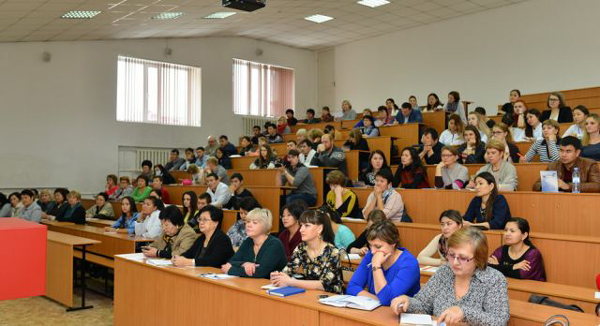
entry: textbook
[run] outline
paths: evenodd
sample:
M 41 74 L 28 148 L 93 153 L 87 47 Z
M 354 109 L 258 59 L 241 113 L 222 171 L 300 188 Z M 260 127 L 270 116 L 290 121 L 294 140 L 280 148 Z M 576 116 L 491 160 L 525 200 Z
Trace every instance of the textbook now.
M 285 297 L 296 294 L 303 293 L 305 292 L 305 289 L 293 287 L 285 287 L 267 291 L 268 294 L 281 297 Z
M 379 301 L 371 298 L 361 296 L 343 295 L 334 295 L 326 298 L 320 299 L 319 298 L 319 302 L 323 304 L 338 307 L 343 307 L 364 310 L 371 311 L 375 309 L 381 305 Z

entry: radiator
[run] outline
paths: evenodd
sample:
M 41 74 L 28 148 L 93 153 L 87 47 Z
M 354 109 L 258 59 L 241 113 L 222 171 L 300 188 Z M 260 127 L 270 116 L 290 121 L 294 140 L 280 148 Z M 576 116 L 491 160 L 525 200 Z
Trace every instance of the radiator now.
M 269 122 L 276 123 L 277 120 L 273 118 L 268 117 L 254 116 L 244 116 L 242 117 L 243 123 L 243 131 L 244 135 L 252 135 L 253 133 L 253 127 L 256 126 L 260 126 L 262 130 L 262 128 L 266 122 Z
M 145 160 L 150 160 L 153 165 L 161 164 L 164 165 L 169 160 L 170 150 L 166 149 L 136 149 L 136 161 L 137 165 L 135 166 L 141 167 L 141 163 Z

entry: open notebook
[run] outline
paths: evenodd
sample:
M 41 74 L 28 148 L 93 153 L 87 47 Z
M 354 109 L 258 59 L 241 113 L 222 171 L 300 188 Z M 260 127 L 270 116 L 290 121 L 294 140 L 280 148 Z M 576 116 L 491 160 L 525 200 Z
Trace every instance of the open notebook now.
M 357 309 L 370 311 L 373 310 L 381 305 L 379 301 L 371 298 L 361 296 L 341 295 L 336 295 L 325 298 L 319 300 L 320 303 L 332 306 L 339 307 L 344 307 Z

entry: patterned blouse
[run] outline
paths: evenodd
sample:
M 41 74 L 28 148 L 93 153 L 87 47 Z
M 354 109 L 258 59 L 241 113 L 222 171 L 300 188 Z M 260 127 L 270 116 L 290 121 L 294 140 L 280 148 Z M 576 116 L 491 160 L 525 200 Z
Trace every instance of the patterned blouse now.
M 291 260 L 282 271 L 292 277 L 295 275 L 302 275 L 304 280 L 320 280 L 325 291 L 339 294 L 343 294 L 345 290 L 341 266 L 340 255 L 340 250 L 336 248 L 333 244 L 328 243 L 324 249 L 322 254 L 314 259 L 309 258 L 307 244 L 303 242 L 296 247 L 293 253 Z
M 461 308 L 465 316 L 463 321 L 472 326 L 506 326 L 510 318 L 506 278 L 498 271 L 489 267 L 484 270 L 476 270 L 470 282 L 469 290 L 462 299 L 457 299 L 454 290 L 454 281 L 455 277 L 449 265 L 443 265 L 414 297 L 409 299 L 408 313 L 416 313 L 440 316 L 445 310 L 453 306 L 457 306 Z
M 229 230 L 227 232 L 227 236 L 231 239 L 232 245 L 235 248 L 239 248 L 244 240 L 248 237 L 247 236 L 245 229 L 245 224 L 243 220 L 239 219 L 235 224 L 231 226 Z

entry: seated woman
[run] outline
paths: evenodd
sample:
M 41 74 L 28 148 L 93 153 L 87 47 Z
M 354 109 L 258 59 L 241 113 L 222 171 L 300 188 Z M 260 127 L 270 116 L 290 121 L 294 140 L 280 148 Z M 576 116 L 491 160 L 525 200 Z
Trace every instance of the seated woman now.
M 300 217 L 301 237 L 302 241 L 294 251 L 290 261 L 282 272 L 272 272 L 270 276 L 271 281 L 275 286 L 284 287 L 289 286 L 302 288 L 312 290 L 319 290 L 339 294 L 343 294 L 345 289 L 341 266 L 340 255 L 340 250 L 333 245 L 333 231 L 327 214 L 317 210 L 304 211 Z
M 401 195 L 392 188 L 393 176 L 390 169 L 382 169 L 376 174 L 374 190 L 369 196 L 366 204 L 363 210 L 363 216 L 368 216 L 370 212 L 376 209 L 378 210 L 382 210 L 389 219 L 395 222 L 400 222 L 404 212 L 404 206 Z
M 510 209 L 507 201 L 503 195 L 498 194 L 498 188 L 496 180 L 492 174 L 488 172 L 480 172 L 475 179 L 475 184 L 476 196 L 471 201 L 463 218 L 465 226 L 475 226 L 490 229 L 503 229 L 506 223 L 511 217 Z
M 276 130 L 277 128 L 277 134 L 282 135 L 291 133 L 291 130 L 289 126 L 288 125 L 287 119 L 285 116 L 281 116 L 277 121 Z
M 142 210 L 135 222 L 134 230 L 136 236 L 152 239 L 158 237 L 161 233 L 161 223 L 159 218 L 160 212 L 158 206 L 162 204 L 161 200 L 155 197 L 149 197 L 144 200 L 142 206 Z
M 586 127 L 586 131 L 582 140 L 582 145 L 581 156 L 587 158 L 593 159 L 599 162 L 600 158 L 600 117 L 596 114 L 591 114 L 585 121 Z
M 245 227 L 246 221 L 246 217 L 248 213 L 256 208 L 262 208 L 255 198 L 251 197 L 243 198 L 239 203 L 239 210 L 238 219 L 235 224 L 231 226 L 227 232 L 228 237 L 231 239 L 232 245 L 236 250 L 241 246 L 243 242 L 247 237 Z
M 105 186 L 105 191 L 104 191 L 109 197 L 119 189 L 119 187 L 117 184 L 117 176 L 113 174 L 111 174 L 107 176 L 106 180 L 107 182 Z
M 375 126 L 374 118 L 370 115 L 363 116 L 363 126 L 360 130 L 364 137 L 375 137 L 379 136 L 379 128 Z
M 309 130 L 307 134 L 307 138 L 311 141 L 314 150 L 317 150 L 318 145 L 322 144 L 321 143 L 321 138 L 324 134 L 323 130 L 319 128 L 314 128 Z
M 539 110 L 535 109 L 531 109 L 526 112 L 527 125 L 525 129 L 525 133 L 521 140 L 517 136 L 513 134 L 513 139 L 518 142 L 519 141 L 534 141 L 543 138 L 542 125 L 540 118 L 541 114 Z
M 274 169 L 275 167 L 276 158 L 273 154 L 270 146 L 266 144 L 259 146 L 259 155 L 255 161 L 248 167 L 251 169 Z
M 463 105 L 460 102 L 460 95 L 459 93 L 455 91 L 451 91 L 448 95 L 448 100 L 444 108 L 444 111 L 446 111 L 447 115 L 452 114 L 458 114 L 463 122 L 467 124 L 467 119 Z
M 11 216 L 12 207 L 9 200 L 8 199 L 5 194 L 0 192 L 0 217 L 11 217 L 10 214 Z
M 42 212 L 42 218 L 46 218 L 51 220 L 55 220 L 57 216 L 61 216 L 65 213 L 68 208 L 69 204 L 68 203 L 67 198 L 69 191 L 65 188 L 56 188 L 54 192 L 54 197 L 56 205 L 48 212 Z
M 195 242 L 197 236 L 194 230 L 184 222 L 182 213 L 175 205 L 170 205 L 160 212 L 159 216 L 162 226 L 162 233 L 149 247 L 142 247 L 142 251 L 145 256 L 151 258 L 156 257 L 170 259 L 175 256 L 180 255 L 189 250 Z
M 155 173 L 154 176 L 158 176 L 162 177 L 162 181 L 164 185 L 176 184 L 177 183 L 175 179 L 166 169 L 163 165 L 159 164 L 158 164 L 154 166 Z
M 401 163 L 396 171 L 393 182 L 393 188 L 399 187 L 407 189 L 414 189 L 429 188 L 430 186 L 428 182 L 426 171 L 419 156 L 416 149 L 412 147 L 405 147 L 401 153 Z
M 308 205 L 302 200 L 297 200 L 283 206 L 281 222 L 285 229 L 279 234 L 278 238 L 283 244 L 287 260 L 289 262 L 296 247 L 303 241 L 299 231 L 300 228 L 299 221 L 300 216 L 303 212 L 308 210 Z
M 110 232 L 115 231 L 118 233 L 123 233 L 132 235 L 135 234 L 135 223 L 139 214 L 136 207 L 135 202 L 132 197 L 128 196 L 121 199 L 121 208 L 122 214 L 116 222 L 110 227 L 105 227 L 105 231 Z
M 509 308 L 509 302 L 506 278 L 497 270 L 487 267 L 488 247 L 486 236 L 479 230 L 474 228 L 464 228 L 455 232 L 448 240 L 448 252 L 446 256 L 449 263 L 440 267 L 419 292 L 413 298 L 403 295 L 394 299 L 390 305 L 393 311 L 398 315 L 403 312 L 438 316 L 438 324 L 444 322 L 449 325 L 470 325 L 507 326 L 510 317 Z
M 457 149 L 460 155 L 459 160 L 460 164 L 478 164 L 485 163 L 485 144 L 481 140 L 479 132 L 474 126 L 466 126 L 463 135 L 466 142 L 461 145 Z
M 493 139 L 503 142 L 505 144 L 505 148 L 504 155 L 503 159 L 508 162 L 515 163 L 519 162 L 520 158 L 520 153 L 519 149 L 512 141 L 511 135 L 508 126 L 501 122 L 493 125 L 492 131 Z
M 378 172 L 382 169 L 389 169 L 387 161 L 384 154 L 381 150 L 375 150 L 371 152 L 371 153 L 368 159 L 369 164 L 367 168 L 359 176 L 359 181 L 361 181 L 367 186 L 375 186 L 375 177 Z
M 514 111 L 514 105 L 516 101 L 520 99 L 521 95 L 520 91 L 518 89 L 514 89 L 510 91 L 509 96 L 509 102 L 505 103 L 500 109 L 501 110 L 497 113 L 500 114 L 509 115 L 513 115 Z
M 541 253 L 532 243 L 529 237 L 530 226 L 527 220 L 519 217 L 512 217 L 506 224 L 504 231 L 504 245 L 496 249 L 492 255 L 488 258 L 488 265 L 498 270 L 507 277 L 519 279 L 528 279 L 545 282 L 546 280 L 545 270 Z
M 543 111 L 541 115 L 541 121 L 543 122 L 549 119 L 557 121 L 559 123 L 564 123 L 573 122 L 573 115 L 570 107 L 565 105 L 566 103 L 563 94 L 559 92 L 553 92 L 548 96 L 547 105 L 548 109 Z
M 430 93 L 427 98 L 427 104 L 422 110 L 422 112 L 432 112 L 443 109 L 443 105 L 440 101 L 438 95 L 435 93 Z
M 100 218 L 104 219 L 109 218 L 114 218 L 114 212 L 111 203 L 108 202 L 108 195 L 104 192 L 100 192 L 102 193 L 97 194 L 95 200 L 95 205 L 92 205 L 86 212 L 86 218 Z
M 447 146 L 458 146 L 463 145 L 465 141 L 463 137 L 464 127 L 465 127 L 460 117 L 456 114 L 451 114 L 448 118 L 448 128 L 442 132 L 439 138 L 439 142 Z
M 348 227 L 344 226 L 340 216 L 336 211 L 332 209 L 328 206 L 323 206 L 318 209 L 327 214 L 331 223 L 334 235 L 334 243 L 337 248 L 344 249 L 354 241 L 355 237 L 352 231 Z
M 459 212 L 455 210 L 445 210 L 440 216 L 439 220 L 441 229 L 441 233 L 434 237 L 426 247 L 421 251 L 417 257 L 419 264 L 435 266 L 440 266 L 446 263 L 446 256 L 448 252 L 448 240 L 453 233 L 462 228 L 463 224 L 463 219 Z M 434 258 L 435 253 L 439 255 L 439 258 Z
M 368 244 L 366 237 L 367 231 L 370 226 L 381 221 L 388 220 L 384 213 L 380 210 L 373 210 L 367 217 L 367 222 L 365 226 L 365 229 L 346 249 L 347 252 L 353 254 L 358 254 L 362 256 L 366 254 L 369 249 Z
M 479 169 L 476 175 L 478 175 L 483 172 L 489 172 L 495 179 L 498 185 L 498 191 L 517 191 L 518 179 L 517 171 L 514 165 L 503 160 L 505 147 L 504 144 L 496 140 L 491 140 L 486 146 L 486 158 L 488 163 Z M 470 181 L 468 188 L 475 188 L 475 183 Z
M 377 300 L 383 305 L 390 305 L 393 298 L 403 295 L 414 296 L 420 290 L 420 272 L 417 259 L 406 249 L 399 246 L 400 240 L 398 229 L 391 221 L 387 220 L 373 224 L 367 231 L 366 237 L 370 247 L 348 284 L 347 294 L 352 295 L 369 297 Z
M 81 196 L 79 192 L 75 191 L 71 191 L 67 196 L 68 206 L 63 215 L 57 216 L 55 220 L 62 222 L 72 222 L 76 224 L 86 225 L 85 217 L 86 213 L 81 203 Z
M 40 207 L 42 211 L 42 213 L 46 213 L 50 211 L 55 207 L 56 203 L 56 202 L 52 201 L 52 198 L 49 190 L 41 190 L 39 195 L 39 199 L 37 203 Z M 0 207 L 1 209 L 1 204 Z M 0 217 L 2 216 L 1 214 Z
M 346 176 L 338 170 L 333 170 L 326 175 L 326 182 L 329 186 L 331 190 L 327 193 L 326 200 L 326 204 L 333 210 L 337 211 L 341 217 L 363 218 L 361 210 L 359 208 L 357 195 L 351 190 L 344 187 L 346 183 Z
M 394 116 L 391 116 L 388 111 L 386 107 L 382 105 L 378 107 L 377 118 L 374 123 L 376 127 L 391 125 L 396 121 Z
M 484 119 L 479 113 L 475 112 L 470 112 L 468 116 L 468 125 L 473 126 L 479 131 L 481 139 L 482 142 L 487 143 L 490 138 L 491 140 L 491 132 Z
M 524 101 L 519 99 L 514 102 L 511 106 L 511 113 L 506 113 L 502 118 L 502 123 L 503 123 L 510 127 L 514 141 L 525 141 L 525 131 L 529 126 L 527 123 L 527 117 L 528 109 L 527 105 Z
M 359 157 L 359 170 L 361 171 L 367 168 L 368 160 L 370 154 L 367 152 L 370 152 L 368 142 L 363 136 L 359 129 L 354 129 L 349 132 L 348 139 L 342 146 L 348 150 L 360 150 Z
M 324 131 L 325 134 L 331 134 L 334 140 L 340 140 L 344 137 L 343 136 L 340 132 L 336 131 L 335 127 L 332 125 L 329 124 L 325 126 Z
M 204 169 L 197 168 L 199 167 L 195 165 L 190 165 L 186 171 L 186 173 L 190 174 L 191 176 L 191 180 L 193 184 L 198 185 L 203 183 L 203 175 L 205 171 Z
M 248 213 L 246 217 L 246 229 L 247 237 L 232 258 L 226 264 L 222 265 L 221 269 L 223 273 L 244 277 L 261 278 L 269 278 L 272 271 L 280 271 L 287 265 L 287 261 L 282 243 L 275 237 L 269 234 L 272 227 L 272 213 L 267 209 L 256 208 Z
M 582 139 L 584 135 L 586 127 L 586 121 L 590 114 L 589 110 L 584 105 L 580 105 L 575 107 L 572 111 L 573 114 L 574 124 L 567 129 L 563 135 L 563 137 L 569 136 L 573 136 L 579 138 L 577 139 Z
M 193 229 L 197 224 L 192 221 L 196 220 L 197 216 L 199 212 L 198 205 L 198 199 L 196 193 L 193 191 L 187 191 L 183 193 L 182 198 L 183 215 L 184 223 L 190 225 Z
M 308 139 L 307 136 L 307 130 L 303 128 L 296 130 L 296 141 L 299 145 L 303 140 Z
M 22 211 L 23 207 L 23 205 L 21 201 L 21 194 L 18 192 L 14 192 L 9 195 L 9 201 L 11 205 L 11 210 L 10 217 L 16 217 L 20 216 L 20 212 Z
M 175 255 L 172 260 L 174 265 L 178 267 L 192 266 L 201 267 L 212 267 L 219 268 L 229 260 L 233 256 L 234 252 L 230 239 L 221 229 L 221 224 L 223 220 L 223 212 L 221 209 L 208 205 L 201 210 L 197 218 L 200 232 L 200 236 L 196 239 L 191 248 L 184 252 L 181 256 Z
M 147 177 L 143 175 L 139 175 L 136 179 L 137 183 L 137 186 L 131 196 L 136 202 L 140 202 L 147 198 L 152 190 L 152 189 L 148 184 L 148 179 Z
M 130 178 L 126 176 L 122 176 L 118 179 L 120 180 L 119 184 L 119 188 L 111 195 L 109 195 L 109 200 L 120 200 L 124 198 L 125 197 L 129 196 L 133 193 L 134 189 L 131 185 Z
M 239 155 L 242 156 L 253 156 L 253 155 L 255 151 L 254 146 L 252 142 L 250 137 L 246 136 L 243 136 L 240 142 L 241 149 L 240 147 Z
M 231 160 L 228 155 L 224 152 L 222 148 L 217 148 L 215 152 L 215 157 L 217 158 L 219 166 L 223 166 L 226 170 L 232 169 L 232 164 Z
M 532 162 L 535 156 L 539 155 L 540 162 L 554 162 L 558 160 L 560 156 L 559 151 L 559 147 L 560 137 L 558 137 L 560 125 L 554 120 L 547 120 L 543 122 L 543 134 L 544 138 L 540 140 L 536 140 L 525 155 L 520 158 L 520 163 Z
M 435 187 L 445 189 L 455 189 L 459 190 L 465 188 L 469 180 L 469 173 L 466 167 L 457 162 L 459 158 L 459 154 L 458 150 L 451 146 L 443 146 L 441 154 L 442 161 L 436 166 L 435 181 Z

